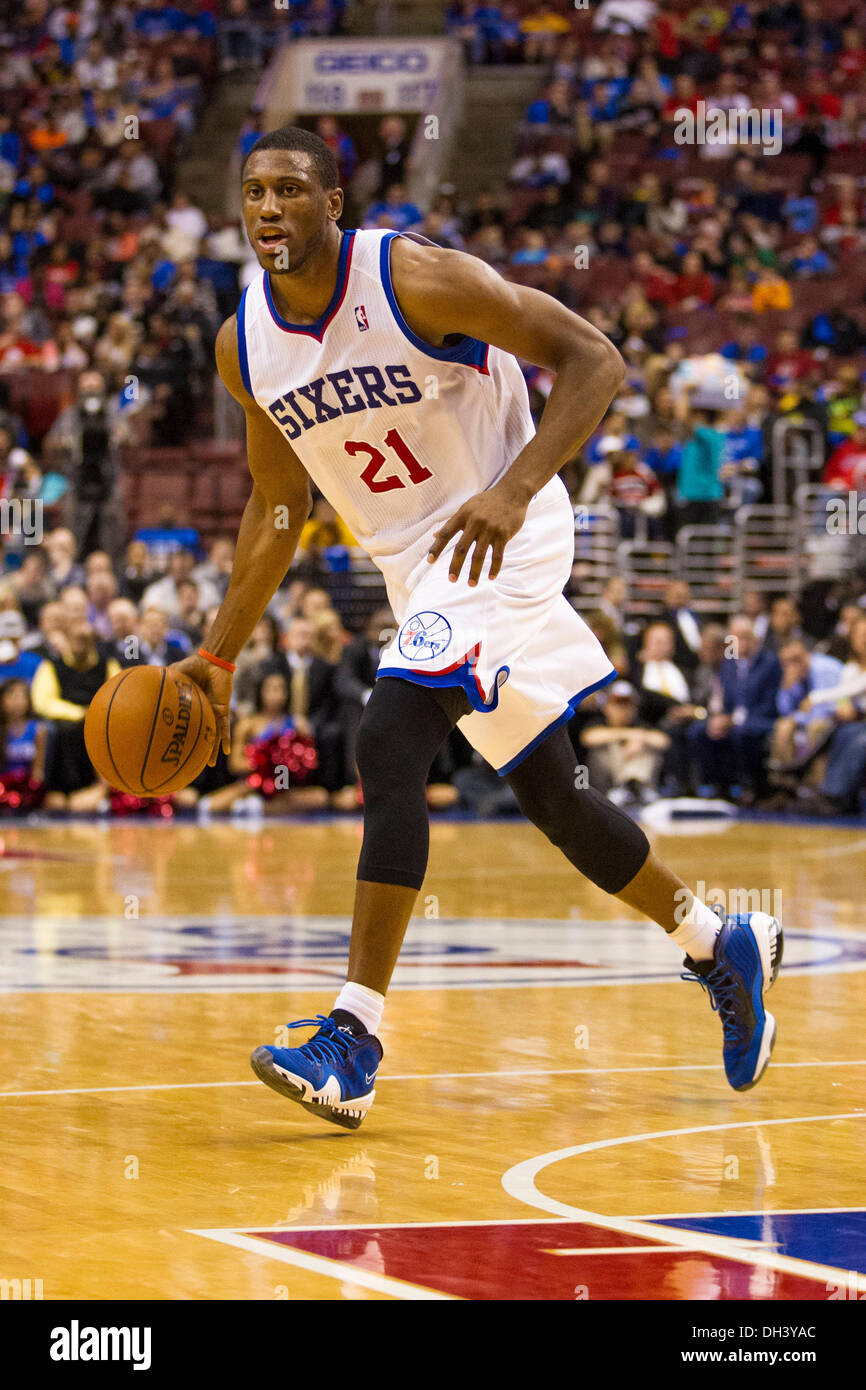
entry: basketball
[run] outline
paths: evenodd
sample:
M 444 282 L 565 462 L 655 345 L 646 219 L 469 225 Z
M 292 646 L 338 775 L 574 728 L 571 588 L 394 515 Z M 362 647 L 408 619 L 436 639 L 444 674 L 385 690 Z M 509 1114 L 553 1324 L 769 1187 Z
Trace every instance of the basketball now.
M 96 771 L 114 788 L 141 796 L 162 796 L 181 790 L 195 780 L 210 758 L 216 734 L 216 720 L 207 696 L 192 679 L 172 677 L 165 669 L 152 666 L 137 666 L 121 672 L 100 686 L 88 709 L 84 726 L 85 747 Z

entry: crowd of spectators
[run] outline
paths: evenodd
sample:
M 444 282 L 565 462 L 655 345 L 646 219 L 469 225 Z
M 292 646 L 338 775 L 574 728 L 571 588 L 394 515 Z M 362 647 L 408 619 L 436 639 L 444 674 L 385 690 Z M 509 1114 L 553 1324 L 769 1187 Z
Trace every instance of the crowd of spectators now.
M 773 429 L 779 421 L 816 427 L 819 439 L 806 481 L 844 488 L 863 485 L 866 432 L 863 387 L 866 318 L 866 7 L 857 0 L 806 0 L 714 6 L 687 0 L 615 0 L 575 10 L 555 3 L 478 6 L 467 0 L 449 12 L 448 29 L 462 38 L 469 62 L 521 62 L 539 69 L 538 91 L 525 112 L 506 186 L 484 189 L 465 210 L 443 195 L 415 226 L 433 240 L 478 254 L 507 277 L 543 288 L 585 316 L 617 343 L 629 373 L 607 425 L 577 462 L 576 501 L 613 507 L 623 537 L 672 539 L 682 524 L 730 522 L 742 504 L 792 502 L 773 481 Z M 763 136 L 737 135 L 705 145 L 678 143 L 676 125 L 699 104 L 728 113 L 755 111 Z M 525 366 L 535 407 L 540 408 L 550 388 L 550 375 Z
M 129 445 L 180 446 L 207 413 L 214 333 L 256 266 L 236 224 L 203 214 L 174 183 L 175 161 L 219 72 L 266 60 L 268 22 L 253 0 L 231 0 L 215 14 L 198 0 L 166 6 L 85 1 L 56 9 L 28 0 L 14 24 L 0 96 L 0 501 L 42 501 L 51 527 L 42 545 L 22 532 L 4 536 L 0 596 L 0 801 L 8 814 L 43 808 L 168 815 L 195 808 L 201 816 L 292 809 L 358 810 L 354 736 L 392 620 L 375 589 L 365 604 L 350 603 L 353 537 L 320 499 L 293 568 L 238 662 L 233 753 L 177 797 L 138 802 L 102 785 L 85 756 L 81 724 L 92 693 L 113 672 L 138 661 L 168 666 L 199 644 L 230 577 L 234 543 L 174 527 L 158 546 L 146 530 L 131 540 L 120 479 Z M 535 65 L 540 87 L 517 131 L 509 180 L 462 200 L 446 185 L 425 210 L 409 197 L 411 125 L 399 114 L 381 116 L 372 159 L 361 159 L 351 132 L 332 114 L 316 123 L 358 196 L 359 226 L 408 229 L 483 258 L 506 277 L 546 289 L 590 319 L 621 348 L 628 375 L 604 422 L 564 472 L 576 508 L 589 519 L 604 508 L 624 538 L 669 543 L 685 524 L 734 525 L 743 505 L 777 501 L 772 446 L 779 420 L 816 427 L 820 448 L 809 479 L 842 492 L 866 493 L 864 150 L 866 67 L 863 5 L 836 1 L 716 6 L 649 0 L 604 0 L 587 11 L 554 5 L 462 6 L 448 18 L 472 61 Z M 582 706 L 570 727 L 578 760 L 616 802 L 637 808 L 660 796 L 695 796 L 834 816 L 858 811 L 866 774 L 866 570 L 831 584 L 803 572 L 801 592 L 746 592 L 739 615 L 696 604 L 682 580 L 669 580 L 661 612 L 637 619 L 619 577 L 590 606 L 577 568 L 568 595 L 606 645 L 620 678 Z M 784 112 L 778 155 L 747 146 L 683 150 L 673 139 L 674 114 L 702 99 L 731 110 L 756 103 Z M 464 806 L 485 815 L 517 813 L 511 793 L 455 731 L 430 774 L 431 807 Z M 340 7 L 312 4 L 290 10 L 298 23 L 341 25 Z M 523 363 L 536 419 L 553 384 L 549 373 Z M 65 373 L 67 392 L 46 412 L 47 383 Z M 253 117 L 240 137 L 247 150 L 260 130 Z M 140 120 L 132 139 L 123 123 L 133 110 Z
M 0 72 L 0 403 L 14 446 L 26 449 L 38 464 L 41 441 L 59 406 L 70 405 L 79 375 L 90 367 L 102 377 L 95 395 L 102 395 L 113 443 L 181 445 L 209 410 L 213 373 L 212 346 L 219 323 L 237 304 L 239 267 L 250 253 L 238 227 L 227 216 L 207 216 L 176 183 L 177 164 L 187 150 L 202 107 L 213 94 L 230 34 L 228 8 L 202 0 L 177 0 L 172 6 L 148 0 L 76 0 L 52 6 L 45 0 L 25 0 L 3 25 Z
M 621 804 L 638 807 L 661 797 L 719 798 L 742 806 L 828 817 L 859 813 L 861 793 L 866 789 L 866 574 L 834 585 L 806 587 L 800 604 L 789 595 L 769 596 L 755 590 L 743 594 L 743 611 L 722 622 L 707 619 L 694 611 L 688 584 L 678 579 L 667 583 L 662 612 L 648 620 L 634 623 L 625 610 L 626 587 L 619 576 L 608 581 L 597 610 L 584 614 L 616 664 L 620 677 L 608 690 L 584 702 L 571 727 L 575 746 L 584 749 L 591 782 Z
M 673 540 L 682 524 L 730 522 L 743 504 L 792 502 L 773 480 L 774 429 L 781 422 L 818 431 L 806 481 L 847 490 L 866 481 L 866 405 L 863 382 L 866 335 L 866 54 L 863 3 L 740 4 L 729 10 L 685 1 L 623 0 L 575 10 L 553 4 L 478 6 L 469 1 L 448 12 L 446 28 L 463 39 L 469 62 L 520 62 L 540 68 L 539 92 L 527 108 L 507 182 L 460 201 L 446 185 L 424 213 L 409 197 L 405 121 L 386 116 L 379 132 L 400 147 L 392 165 L 379 159 L 375 189 L 364 205 L 360 225 L 416 231 L 438 244 L 477 254 L 505 277 L 540 287 L 586 316 L 622 350 L 629 373 L 608 420 L 570 470 L 576 503 L 611 508 L 622 538 Z M 773 111 L 773 154 L 745 140 L 688 149 L 675 143 L 677 113 L 694 112 L 699 101 L 723 111 Z M 324 116 L 317 127 L 337 155 L 349 186 L 359 161 L 354 141 L 335 116 Z M 534 412 L 539 415 L 551 386 L 550 374 L 524 363 Z
M 326 570 L 317 581 L 291 570 L 237 661 L 233 752 L 178 796 L 140 801 L 107 788 L 90 766 L 83 740 L 83 717 L 99 685 L 119 671 L 141 663 L 166 667 L 200 646 L 231 578 L 235 542 L 225 537 L 214 539 L 203 559 L 179 543 L 162 570 L 144 540 L 131 541 L 119 565 L 102 549 L 79 554 L 72 531 L 58 526 L 0 582 L 0 809 L 21 815 L 37 809 L 169 815 L 194 808 L 201 815 L 316 809 L 357 811 L 361 804 L 355 765 L 355 735 L 374 681 L 381 647 L 395 632 L 388 607 L 374 608 L 361 631 L 348 630 Z M 803 593 L 802 605 L 786 594 L 768 600 L 757 590 L 744 595 L 743 611 L 721 624 L 695 612 L 687 583 L 675 579 L 666 586 L 662 611 L 640 622 L 627 613 L 625 581 L 612 577 L 591 612 L 573 596 L 618 669 L 618 680 L 582 704 L 570 727 L 578 758 L 593 783 L 622 805 L 637 808 L 660 797 L 722 798 L 746 806 L 801 810 L 817 816 L 857 814 L 866 779 L 866 579 L 865 575 Z M 429 800 L 434 809 L 462 806 L 485 815 L 517 813 L 511 792 L 471 749 L 457 729 L 430 770 Z M 317 510 L 301 539 L 301 561 L 317 553 L 323 541 L 344 541 L 338 521 Z
M 354 749 L 361 713 L 372 687 L 380 649 L 395 629 L 389 609 L 374 608 L 361 632 L 349 632 L 327 589 L 290 572 L 239 658 L 235 684 L 234 749 L 179 796 L 145 801 L 112 793 L 93 771 L 84 746 L 83 722 L 90 700 L 106 678 L 140 663 L 165 667 L 197 650 L 229 585 L 234 555 L 234 540 L 215 538 L 202 561 L 180 542 L 168 552 L 167 567 L 160 568 L 144 539 L 133 540 L 117 565 L 106 551 L 94 548 L 81 555 L 71 530 L 57 526 L 40 545 L 27 547 L 21 564 L 0 580 L 0 806 L 6 811 L 58 810 L 170 813 L 195 806 L 204 814 L 260 808 L 265 800 L 275 809 L 300 806 L 358 810 Z M 318 551 L 326 530 L 343 539 L 345 529 L 316 510 L 301 538 L 301 556 Z M 430 788 L 433 805 L 452 804 L 458 795 L 448 783 L 453 760 L 444 754 Z
M 300 38 L 337 37 L 345 31 L 347 0 L 285 0 L 278 5 L 272 0 L 220 0 L 218 12 L 218 33 L 221 71 L 228 72 L 238 69 L 259 69 L 266 63 L 279 43 Z

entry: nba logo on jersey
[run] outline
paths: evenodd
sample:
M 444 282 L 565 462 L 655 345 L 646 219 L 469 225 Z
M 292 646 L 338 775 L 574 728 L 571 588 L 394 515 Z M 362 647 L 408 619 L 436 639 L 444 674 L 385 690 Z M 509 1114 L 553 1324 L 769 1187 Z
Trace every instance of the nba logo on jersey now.
M 411 661 L 421 661 L 437 657 L 446 649 L 451 640 L 452 632 L 450 624 L 442 615 L 434 612 L 423 612 L 414 615 L 407 620 L 400 631 L 398 643 L 399 649 L 404 658 Z
M 357 325 L 360 331 L 366 331 L 369 327 L 364 305 L 357 305 L 353 307 Z

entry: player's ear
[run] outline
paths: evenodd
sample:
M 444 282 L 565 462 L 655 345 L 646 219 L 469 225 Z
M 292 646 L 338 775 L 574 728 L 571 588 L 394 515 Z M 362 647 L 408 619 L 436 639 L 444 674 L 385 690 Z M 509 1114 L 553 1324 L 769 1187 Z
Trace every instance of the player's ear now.
M 328 195 L 328 215 L 331 220 L 338 221 L 343 212 L 344 195 L 343 190 L 339 187 L 330 191 Z

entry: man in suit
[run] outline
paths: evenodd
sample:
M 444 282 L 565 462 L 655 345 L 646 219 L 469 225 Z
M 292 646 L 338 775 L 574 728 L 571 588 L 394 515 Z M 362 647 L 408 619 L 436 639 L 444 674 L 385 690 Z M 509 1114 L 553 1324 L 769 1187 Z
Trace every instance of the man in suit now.
M 139 618 L 138 629 L 140 663 L 158 666 L 167 666 L 184 658 L 187 653 L 170 633 L 169 620 L 164 610 L 154 606 L 144 606 Z
M 672 742 L 663 769 L 663 779 L 667 788 L 681 795 L 692 795 L 694 791 L 692 755 L 689 734 L 694 725 L 705 720 L 708 713 L 720 712 L 722 708 L 720 673 L 725 653 L 726 633 L 724 627 L 716 623 L 707 623 L 701 631 L 697 666 L 689 674 L 689 699 L 684 703 L 668 703 L 664 710 L 661 726 Z M 661 696 L 653 696 L 653 700 L 660 701 Z
M 341 730 L 339 724 L 334 681 L 336 666 L 314 653 L 315 628 L 307 618 L 297 617 L 290 622 L 284 638 L 282 651 L 262 662 L 260 668 L 261 678 L 273 673 L 283 674 L 288 684 L 290 693 L 289 711 L 299 732 L 314 737 L 319 757 L 318 783 L 334 792 L 344 785 Z
M 639 694 L 641 719 L 655 726 L 674 708 L 688 704 L 690 696 L 688 680 L 675 659 L 675 634 L 671 623 L 655 619 L 646 627 L 640 648 L 636 654 L 634 676 Z
M 719 671 L 723 708 L 690 728 L 689 741 L 699 766 L 702 789 L 729 793 L 733 787 L 740 787 L 743 801 L 751 803 L 766 793 L 766 753 L 768 740 L 777 714 L 777 696 L 782 676 L 780 663 L 775 653 L 759 645 L 752 622 L 746 615 L 739 615 L 731 621 L 727 653 Z
M 691 607 L 691 596 L 689 586 L 685 581 L 676 579 L 666 585 L 664 595 L 665 608 L 658 620 L 669 624 L 674 634 L 674 645 L 673 660 L 676 666 L 689 676 L 697 669 L 700 658 L 701 632 L 697 617 Z

